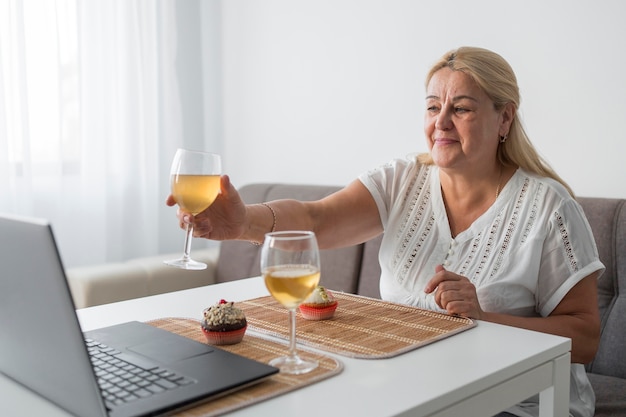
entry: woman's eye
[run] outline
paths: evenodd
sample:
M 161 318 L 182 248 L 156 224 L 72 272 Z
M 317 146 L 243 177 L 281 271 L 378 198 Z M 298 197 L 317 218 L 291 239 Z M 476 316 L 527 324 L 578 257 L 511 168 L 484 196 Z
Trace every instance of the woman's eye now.
M 469 111 L 465 108 L 461 107 L 456 107 L 455 110 L 456 113 L 463 113 L 467 111 Z
M 427 107 L 427 111 L 432 112 L 434 112 L 438 110 L 438 107 L 433 105 L 434 106 L 429 106 Z

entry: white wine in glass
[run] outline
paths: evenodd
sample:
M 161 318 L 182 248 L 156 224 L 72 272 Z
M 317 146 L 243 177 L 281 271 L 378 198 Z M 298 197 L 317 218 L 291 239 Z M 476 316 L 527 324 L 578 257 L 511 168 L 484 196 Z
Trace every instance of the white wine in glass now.
M 267 288 L 272 296 L 288 310 L 289 316 L 289 333 L 290 339 L 288 355 L 270 360 L 270 365 L 278 367 L 281 372 L 292 374 L 301 374 L 314 370 L 318 365 L 317 361 L 300 358 L 297 354 L 296 347 L 296 311 L 298 307 L 313 291 L 320 281 L 320 256 L 315 234 L 308 231 L 283 231 L 266 234 L 261 253 L 261 271 Z
M 183 210 L 190 213 L 194 216 L 208 208 L 218 196 L 220 189 L 221 159 L 219 155 L 206 152 L 178 149 L 173 160 L 170 173 L 171 193 L 179 207 Z M 193 235 L 193 225 L 188 223 L 187 227 L 183 256 L 177 259 L 165 261 L 166 265 L 192 270 L 201 270 L 207 268 L 206 264 L 194 260 L 190 258 L 191 243 Z

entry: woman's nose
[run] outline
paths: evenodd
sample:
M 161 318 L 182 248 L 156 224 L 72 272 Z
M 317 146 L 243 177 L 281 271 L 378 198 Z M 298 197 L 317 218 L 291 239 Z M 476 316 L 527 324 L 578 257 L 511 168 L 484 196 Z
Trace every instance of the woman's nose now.
M 451 112 L 444 108 L 438 113 L 436 119 L 435 124 L 435 128 L 439 130 L 448 130 L 452 127 Z

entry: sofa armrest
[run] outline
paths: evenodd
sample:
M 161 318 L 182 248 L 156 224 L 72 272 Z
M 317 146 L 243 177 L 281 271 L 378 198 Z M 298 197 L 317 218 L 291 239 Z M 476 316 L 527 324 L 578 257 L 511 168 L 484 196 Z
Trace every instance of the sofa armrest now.
M 216 268 L 219 255 L 219 246 L 206 249 L 196 249 L 193 253 L 193 259 L 204 262 L 208 265 L 207 269 L 199 271 L 190 271 L 176 268 L 165 265 L 162 261 L 179 257 L 180 253 L 132 259 L 124 262 L 104 264 L 100 265 L 68 268 L 66 272 L 70 289 L 73 297 L 76 308 L 81 308 L 108 303 L 208 285 L 216 282 Z

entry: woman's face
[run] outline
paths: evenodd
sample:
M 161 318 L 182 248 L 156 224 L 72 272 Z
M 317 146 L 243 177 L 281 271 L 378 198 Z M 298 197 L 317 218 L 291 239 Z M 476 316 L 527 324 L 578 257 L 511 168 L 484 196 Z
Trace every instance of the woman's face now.
M 506 111 L 496 111 L 493 102 L 479 86 L 464 72 L 443 68 L 434 74 L 427 87 L 425 122 L 424 127 L 428 146 L 435 164 L 443 168 L 470 169 L 495 162 L 496 154 L 500 136 L 507 133 L 510 126 L 509 116 Z

